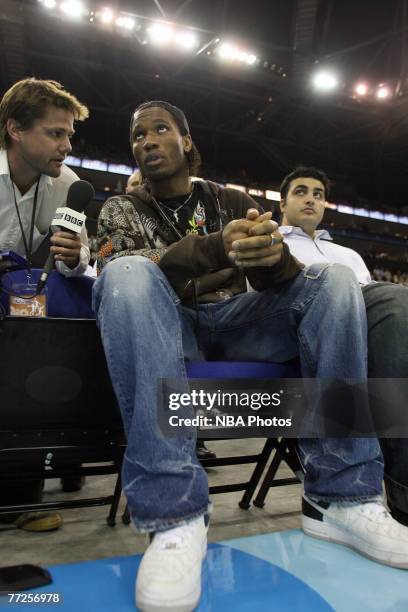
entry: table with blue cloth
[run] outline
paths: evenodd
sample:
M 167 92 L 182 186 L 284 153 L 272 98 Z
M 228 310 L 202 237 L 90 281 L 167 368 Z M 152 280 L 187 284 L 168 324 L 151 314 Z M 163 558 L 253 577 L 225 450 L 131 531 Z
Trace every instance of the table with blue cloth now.
M 92 287 L 95 279 L 84 275 L 79 277 L 67 278 L 54 270 L 50 275 L 46 286 L 47 290 L 47 313 L 48 317 L 77 318 L 95 319 L 92 309 Z M 2 286 L 6 290 L 0 292 L 0 303 L 4 310 L 5 314 L 9 314 L 9 295 L 4 291 L 10 291 L 13 284 L 23 284 L 27 282 L 27 270 L 17 270 L 19 271 L 8 272 L 0 276 L 0 290 Z M 38 269 L 32 269 L 32 282 L 37 284 L 42 271 Z
M 47 294 L 47 317 L 70 318 L 95 319 L 92 309 L 92 294 L 93 278 L 86 276 L 67 278 L 54 270 L 50 275 L 46 286 Z M 20 482 L 22 481 L 2 483 L 0 498 L 3 504 L 19 504 L 40 502 L 42 497 L 42 480 Z M 27 270 L 21 270 L 3 273 L 0 277 L 0 289 L 5 288 L 0 293 L 0 312 L 9 315 L 9 296 L 6 292 L 12 290 L 12 285 L 23 284 L 27 282 Z M 37 284 L 42 271 L 34 268 L 31 272 L 31 282 Z

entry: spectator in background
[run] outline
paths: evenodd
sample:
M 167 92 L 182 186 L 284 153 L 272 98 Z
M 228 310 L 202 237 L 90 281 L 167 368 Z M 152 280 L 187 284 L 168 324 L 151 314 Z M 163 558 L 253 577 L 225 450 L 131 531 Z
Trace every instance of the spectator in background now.
M 128 179 L 125 191 L 126 194 L 133 194 L 136 188 L 137 187 L 141 185 L 143 180 L 142 177 L 141 173 L 139 169 L 137 169 Z
M 403 273 L 399 270 L 395 272 L 388 271 L 392 277 L 390 282 L 407 286 L 408 277 L 408 273 Z M 373 280 L 378 281 L 387 281 L 387 271 L 382 268 L 377 267 L 372 270 L 371 276 Z
M 91 257 L 90 259 L 89 266 L 94 269 L 97 258 L 98 248 L 98 243 L 97 238 L 95 235 L 89 234 L 88 239 L 89 237 L 89 245 Z M 96 269 L 95 271 L 95 277 L 96 275 Z
M 351 268 L 361 285 L 367 311 L 368 333 L 368 373 L 370 378 L 408 378 L 408 293 L 406 288 L 389 282 L 392 278 L 391 271 L 375 270 L 377 275 L 381 274 L 385 282 L 372 283 L 370 274 L 360 255 L 351 249 L 335 244 L 326 230 L 316 230 L 324 217 L 325 203 L 329 194 L 329 180 L 321 170 L 305 167 L 299 167 L 284 178 L 281 187 L 281 202 L 282 224 L 280 230 L 292 254 L 300 261 L 307 265 L 319 262 L 341 263 Z M 385 481 L 388 501 L 393 517 L 408 526 L 408 439 L 382 439 L 381 444 L 385 461 Z

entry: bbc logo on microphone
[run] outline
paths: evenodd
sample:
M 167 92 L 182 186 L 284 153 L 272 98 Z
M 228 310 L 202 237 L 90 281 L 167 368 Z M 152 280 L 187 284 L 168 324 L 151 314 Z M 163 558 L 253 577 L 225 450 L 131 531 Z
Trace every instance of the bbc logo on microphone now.
M 82 213 L 76 211 L 71 208 L 65 207 L 61 207 L 56 210 L 51 226 L 54 231 L 61 229 L 65 229 L 76 233 L 80 233 L 83 226 L 86 220 L 86 216 Z

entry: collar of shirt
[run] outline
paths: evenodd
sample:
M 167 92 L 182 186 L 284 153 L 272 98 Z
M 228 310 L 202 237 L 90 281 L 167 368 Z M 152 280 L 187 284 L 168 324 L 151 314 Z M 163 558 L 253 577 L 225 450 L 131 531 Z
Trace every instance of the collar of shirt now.
M 3 149 L 0 149 L 0 174 L 1 176 L 5 175 L 8 176 L 10 175 L 9 168 L 7 153 L 7 151 Z
M 310 237 L 304 232 L 302 228 L 294 226 L 281 226 L 277 229 L 283 236 L 291 234 L 300 236 L 305 237 L 310 239 Z M 322 239 L 331 241 L 333 240 L 328 231 L 324 229 L 320 230 L 316 230 L 314 236 L 313 240 L 318 240 Z
M 11 184 L 10 170 L 8 161 L 7 150 L 3 149 L 0 149 L 0 176 L 4 177 L 4 181 L 10 181 L 10 188 Z M 52 178 L 43 174 L 40 176 L 39 193 L 46 186 L 52 186 Z M 32 194 L 33 185 L 22 197 L 17 186 L 16 186 L 19 197 L 16 197 L 18 201 L 23 199 L 27 196 L 31 196 Z

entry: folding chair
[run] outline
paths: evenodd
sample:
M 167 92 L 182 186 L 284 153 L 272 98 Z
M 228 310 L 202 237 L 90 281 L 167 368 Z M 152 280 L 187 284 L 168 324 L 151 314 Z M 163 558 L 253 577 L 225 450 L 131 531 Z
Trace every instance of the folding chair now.
M 217 361 L 187 362 L 186 367 L 188 379 L 258 379 L 291 378 L 299 376 L 298 360 L 293 361 L 285 363 L 255 362 L 225 362 Z M 244 491 L 242 498 L 239 502 L 239 506 L 243 509 L 248 509 L 255 491 L 273 451 L 277 444 L 276 438 L 267 438 L 260 452 L 255 454 L 239 455 L 200 460 L 203 467 L 220 467 L 236 465 L 255 464 L 248 481 L 209 486 L 210 495 L 231 492 Z M 207 441 L 205 430 L 198 429 L 197 438 Z M 121 520 L 126 524 L 130 522 L 127 506 Z M 217 438 L 211 437 L 211 441 L 218 441 L 227 439 L 222 437 Z
M 293 362 L 282 363 L 260 362 L 231 362 L 209 361 L 190 363 L 186 363 L 187 374 L 190 379 L 272 379 L 297 377 L 299 373 L 298 363 L 295 359 Z M 234 456 L 203 460 L 201 464 L 205 467 L 218 467 L 232 465 L 256 464 L 248 481 L 237 483 L 214 486 L 210 486 L 210 494 L 245 491 L 238 505 L 244 509 L 248 509 L 255 490 L 259 483 L 265 468 L 276 445 L 275 438 L 267 438 L 261 451 L 256 454 Z M 198 438 L 206 440 L 205 430 L 198 430 Z M 221 440 L 226 438 L 215 438 Z
M 271 440 L 275 452 L 271 463 L 263 480 L 259 490 L 253 502 L 256 507 L 261 508 L 265 506 L 264 502 L 269 489 L 273 487 L 297 484 L 303 482 L 304 476 L 304 470 L 299 458 L 297 451 L 297 441 L 293 439 L 280 438 Z M 283 460 L 293 472 L 294 477 L 286 478 L 276 478 L 276 474 L 282 462 Z

